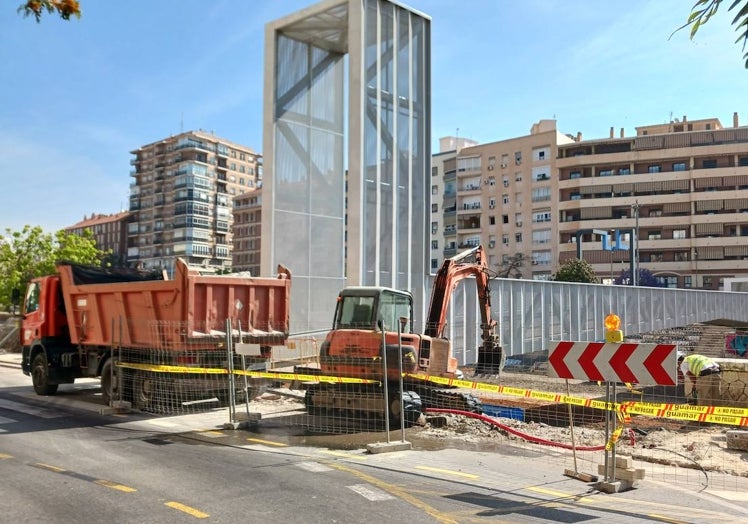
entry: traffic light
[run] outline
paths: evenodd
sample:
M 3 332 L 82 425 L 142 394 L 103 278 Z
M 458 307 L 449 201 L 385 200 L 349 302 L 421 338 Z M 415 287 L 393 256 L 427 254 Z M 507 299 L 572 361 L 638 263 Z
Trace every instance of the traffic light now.
M 621 343 L 623 340 L 623 332 L 619 329 L 621 324 L 620 318 L 616 315 L 611 313 L 605 318 L 604 322 L 606 330 L 605 338 L 606 342 L 611 343 Z

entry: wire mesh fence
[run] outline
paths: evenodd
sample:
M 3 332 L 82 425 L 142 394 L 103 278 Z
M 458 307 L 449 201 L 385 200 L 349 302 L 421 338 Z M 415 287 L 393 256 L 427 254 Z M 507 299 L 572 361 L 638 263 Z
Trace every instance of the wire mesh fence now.
M 476 376 L 470 367 L 462 367 L 457 373 L 441 376 L 402 372 L 402 380 L 381 381 L 386 366 L 382 354 L 390 357 L 389 367 L 398 364 L 407 369 L 410 364 L 407 352 L 393 353 L 388 350 L 367 359 L 338 356 L 334 374 L 324 361 L 325 347 L 312 337 L 291 339 L 253 338 L 237 329 L 205 332 L 182 325 L 152 326 L 152 350 L 117 347 L 115 400 L 128 400 L 135 409 L 156 414 L 178 415 L 227 408 L 230 419 L 256 420 L 260 431 L 263 426 L 284 426 L 298 435 L 372 433 L 372 441 L 403 427 L 407 440 L 431 450 L 442 445 L 492 450 L 522 450 L 535 460 L 562 460 L 567 470 L 602 477 L 612 473 L 635 481 L 644 478 L 738 491 L 748 490 L 748 451 L 730 445 L 731 434 L 748 427 L 748 400 L 739 385 L 748 383 L 746 367 L 738 363 L 720 378 L 725 401 L 720 403 L 693 402 L 686 393 L 682 380 L 677 386 L 648 386 L 561 379 L 547 376 L 547 363 L 540 359 L 526 365 L 511 365 L 498 376 Z M 257 346 L 257 355 L 240 355 L 235 348 L 253 339 Z M 349 343 L 351 354 L 356 351 L 354 342 Z

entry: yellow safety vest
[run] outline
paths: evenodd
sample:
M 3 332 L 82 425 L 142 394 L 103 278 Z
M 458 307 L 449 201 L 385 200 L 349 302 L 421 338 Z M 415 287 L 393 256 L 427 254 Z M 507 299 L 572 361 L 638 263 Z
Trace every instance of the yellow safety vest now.
M 702 355 L 695 354 L 693 355 L 689 355 L 684 358 L 684 360 L 687 364 L 689 370 L 691 374 L 695 376 L 699 376 L 702 370 L 708 367 L 715 362 L 711 359 Z

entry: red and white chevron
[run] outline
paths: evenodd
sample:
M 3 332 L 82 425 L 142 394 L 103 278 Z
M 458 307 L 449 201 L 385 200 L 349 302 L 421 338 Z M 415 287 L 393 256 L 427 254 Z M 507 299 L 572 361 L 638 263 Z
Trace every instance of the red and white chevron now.
M 595 342 L 580 342 L 563 341 L 553 342 L 549 348 L 549 376 L 562 378 L 620 382 L 647 385 L 677 385 L 677 367 L 676 346 L 671 344 L 603 343 Z

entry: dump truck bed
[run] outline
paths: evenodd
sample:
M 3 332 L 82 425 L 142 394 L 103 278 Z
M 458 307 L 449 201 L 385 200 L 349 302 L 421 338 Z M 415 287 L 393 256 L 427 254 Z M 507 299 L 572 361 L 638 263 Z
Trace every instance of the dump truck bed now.
M 241 329 L 244 341 L 268 345 L 281 345 L 287 339 L 289 327 L 290 275 L 287 271 L 279 273 L 278 278 L 262 278 L 231 275 L 202 275 L 178 258 L 175 278 L 171 280 L 155 276 L 131 277 L 111 271 L 102 271 L 98 277 L 92 269 L 83 270 L 71 264 L 57 265 L 72 344 L 138 348 L 183 349 L 199 349 L 203 341 L 226 333 L 226 320 L 230 318 L 233 331 Z

